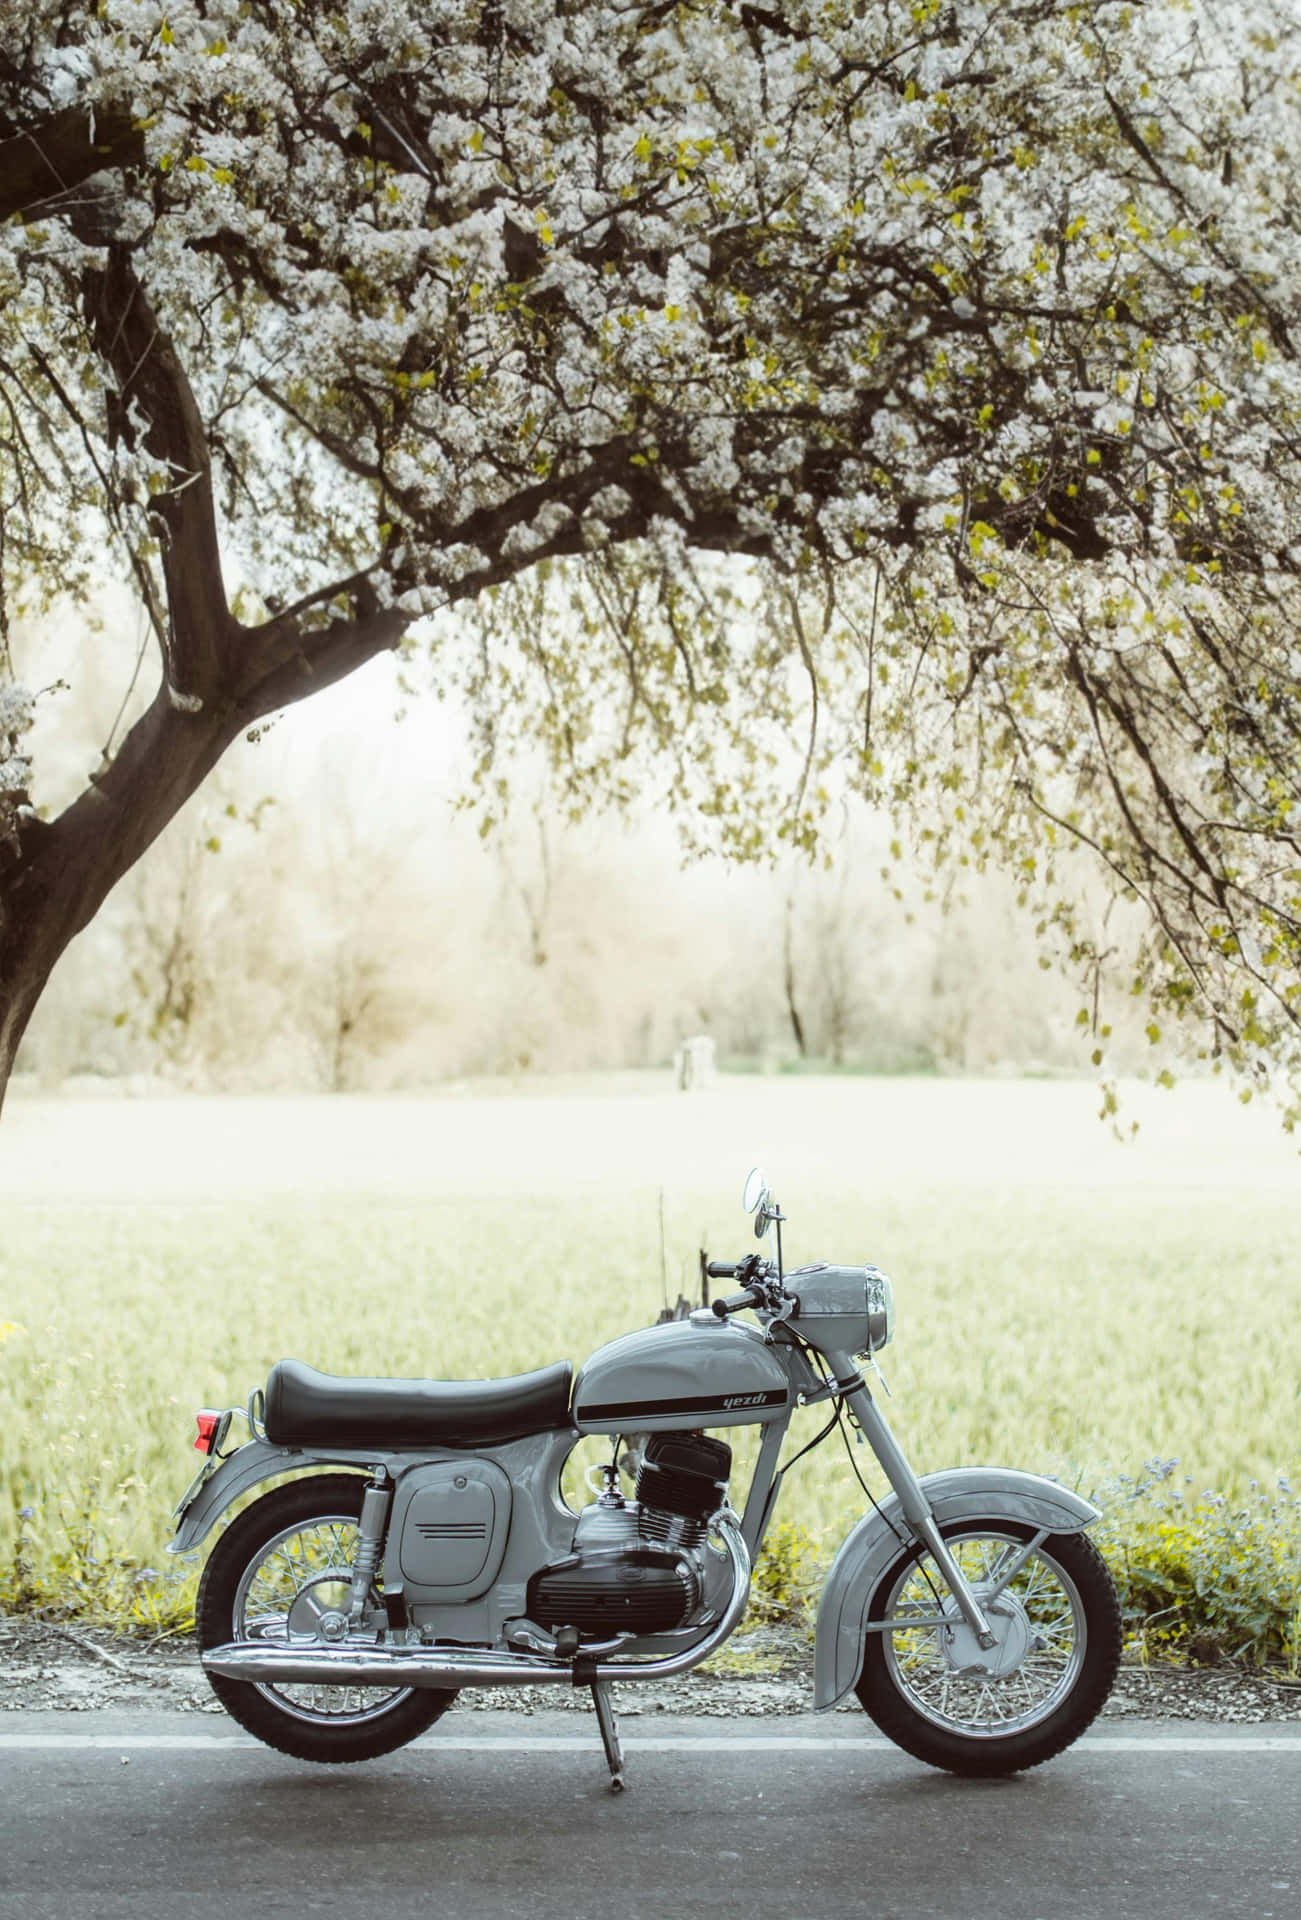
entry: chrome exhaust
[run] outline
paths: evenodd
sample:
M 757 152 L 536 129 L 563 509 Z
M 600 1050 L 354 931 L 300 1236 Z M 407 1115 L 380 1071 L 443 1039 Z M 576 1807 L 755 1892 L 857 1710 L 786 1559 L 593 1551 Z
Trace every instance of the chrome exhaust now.
M 526 1655 L 499 1653 L 485 1649 L 394 1649 L 307 1645 L 299 1649 L 276 1645 L 236 1642 L 207 1651 L 200 1657 L 206 1670 L 232 1679 L 263 1684 L 295 1684 L 392 1689 L 415 1688 L 455 1690 L 472 1686 L 519 1685 L 551 1682 L 575 1684 L 574 1666 Z
M 688 1671 L 706 1659 L 729 1635 L 743 1613 L 749 1595 L 751 1558 L 734 1516 L 712 1521 L 731 1559 L 733 1584 L 726 1608 L 706 1637 L 678 1652 L 648 1660 L 594 1659 L 582 1648 L 574 1661 L 487 1649 L 351 1647 L 344 1645 L 291 1645 L 239 1641 L 208 1650 L 200 1656 L 205 1670 L 228 1678 L 260 1684 L 298 1684 L 396 1688 L 457 1689 L 474 1686 L 593 1683 L 632 1679 L 657 1679 Z

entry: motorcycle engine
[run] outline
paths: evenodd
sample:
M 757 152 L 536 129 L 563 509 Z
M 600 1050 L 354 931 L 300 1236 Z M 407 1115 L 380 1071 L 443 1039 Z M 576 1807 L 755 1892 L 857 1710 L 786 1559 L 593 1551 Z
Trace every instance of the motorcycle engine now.
M 680 1627 L 700 1605 L 703 1593 L 707 1522 L 724 1502 L 731 1463 L 731 1448 L 696 1432 L 652 1435 L 645 1444 L 633 1502 L 604 1496 L 580 1513 L 571 1556 L 537 1573 L 528 1585 L 528 1617 L 549 1631 L 573 1626 L 581 1639 L 606 1639 L 618 1633 L 651 1634 Z

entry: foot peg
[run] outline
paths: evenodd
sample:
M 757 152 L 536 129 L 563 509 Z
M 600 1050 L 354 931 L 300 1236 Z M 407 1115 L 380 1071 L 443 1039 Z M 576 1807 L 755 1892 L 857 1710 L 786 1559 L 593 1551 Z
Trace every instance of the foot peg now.
M 616 1794 L 624 1792 L 623 1759 L 616 1718 L 610 1696 L 609 1682 L 592 1682 L 591 1691 L 606 1758 L 611 1774 L 610 1791 Z

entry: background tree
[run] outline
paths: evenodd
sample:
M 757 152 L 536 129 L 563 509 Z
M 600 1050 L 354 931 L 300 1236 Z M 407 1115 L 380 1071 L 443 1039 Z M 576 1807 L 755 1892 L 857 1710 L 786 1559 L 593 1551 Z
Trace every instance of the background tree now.
M 86 583 L 110 546 L 150 613 L 160 662 L 158 693 L 107 764 L 57 820 L 35 816 L 23 743 L 33 695 L 0 670 L 0 1084 L 55 958 L 241 731 L 402 640 L 412 619 L 473 601 L 480 617 L 437 635 L 436 674 L 471 703 L 487 800 L 504 750 L 521 734 L 545 740 L 574 804 L 632 790 L 653 760 L 694 839 L 756 854 L 778 833 L 806 847 L 836 780 L 889 804 L 943 865 L 1005 860 L 1020 873 L 1038 925 L 1087 976 L 1097 960 L 1060 873 L 1065 849 L 1082 849 L 1150 918 L 1134 986 L 1203 1029 L 1241 1067 L 1298 1061 L 1298 378 L 1297 8 L 922 0 L 872 6 L 360 0 L 343 11 L 285 0 L 0 4 L 0 518 L 6 591 L 1 620 Z M 698 555 L 761 561 L 752 580 Z M 791 765 L 787 735 L 802 715 L 804 762 Z

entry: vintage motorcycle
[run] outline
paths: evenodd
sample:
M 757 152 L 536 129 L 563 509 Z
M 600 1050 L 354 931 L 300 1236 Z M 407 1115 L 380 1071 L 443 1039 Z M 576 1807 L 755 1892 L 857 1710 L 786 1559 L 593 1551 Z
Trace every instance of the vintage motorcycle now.
M 203 1667 L 233 1718 L 269 1745 L 310 1761 L 356 1761 L 390 1752 L 432 1725 L 466 1686 L 590 1687 L 614 1792 L 624 1785 L 611 1683 L 673 1676 L 699 1665 L 726 1640 L 745 1613 L 752 1571 L 784 1477 L 781 1450 L 795 1408 L 825 1405 L 830 1416 L 809 1447 L 837 1430 L 868 1442 L 893 1490 L 851 1529 L 828 1572 L 816 1620 L 815 1708 L 832 1709 L 853 1691 L 881 1730 L 916 1758 L 963 1775 L 997 1775 L 1029 1767 L 1060 1753 L 1096 1716 L 1112 1685 L 1120 1654 L 1120 1611 L 1107 1567 L 1085 1531 L 1099 1511 L 1055 1481 L 1006 1468 L 964 1467 L 916 1477 L 869 1391 L 855 1355 L 871 1365 L 893 1334 L 893 1287 L 876 1267 L 817 1264 L 783 1273 L 780 1208 L 756 1168 L 743 1195 L 760 1240 L 775 1226 L 777 1257 L 705 1264 L 708 1276 L 741 1281 L 739 1292 L 601 1347 L 576 1374 L 568 1361 L 502 1380 L 452 1382 L 328 1377 L 293 1359 L 279 1362 L 245 1408 L 198 1413 L 201 1470 L 178 1505 L 172 1552 L 191 1552 L 226 1511 L 259 1483 L 310 1470 L 260 1496 L 222 1531 L 203 1572 L 196 1612 Z M 561 1497 L 561 1467 L 579 1439 L 611 1436 L 598 1495 L 576 1514 Z M 757 1463 L 739 1516 L 728 1502 L 731 1450 L 715 1430 L 758 1425 Z M 223 1452 L 234 1418 L 247 1419 L 251 1438 Z

